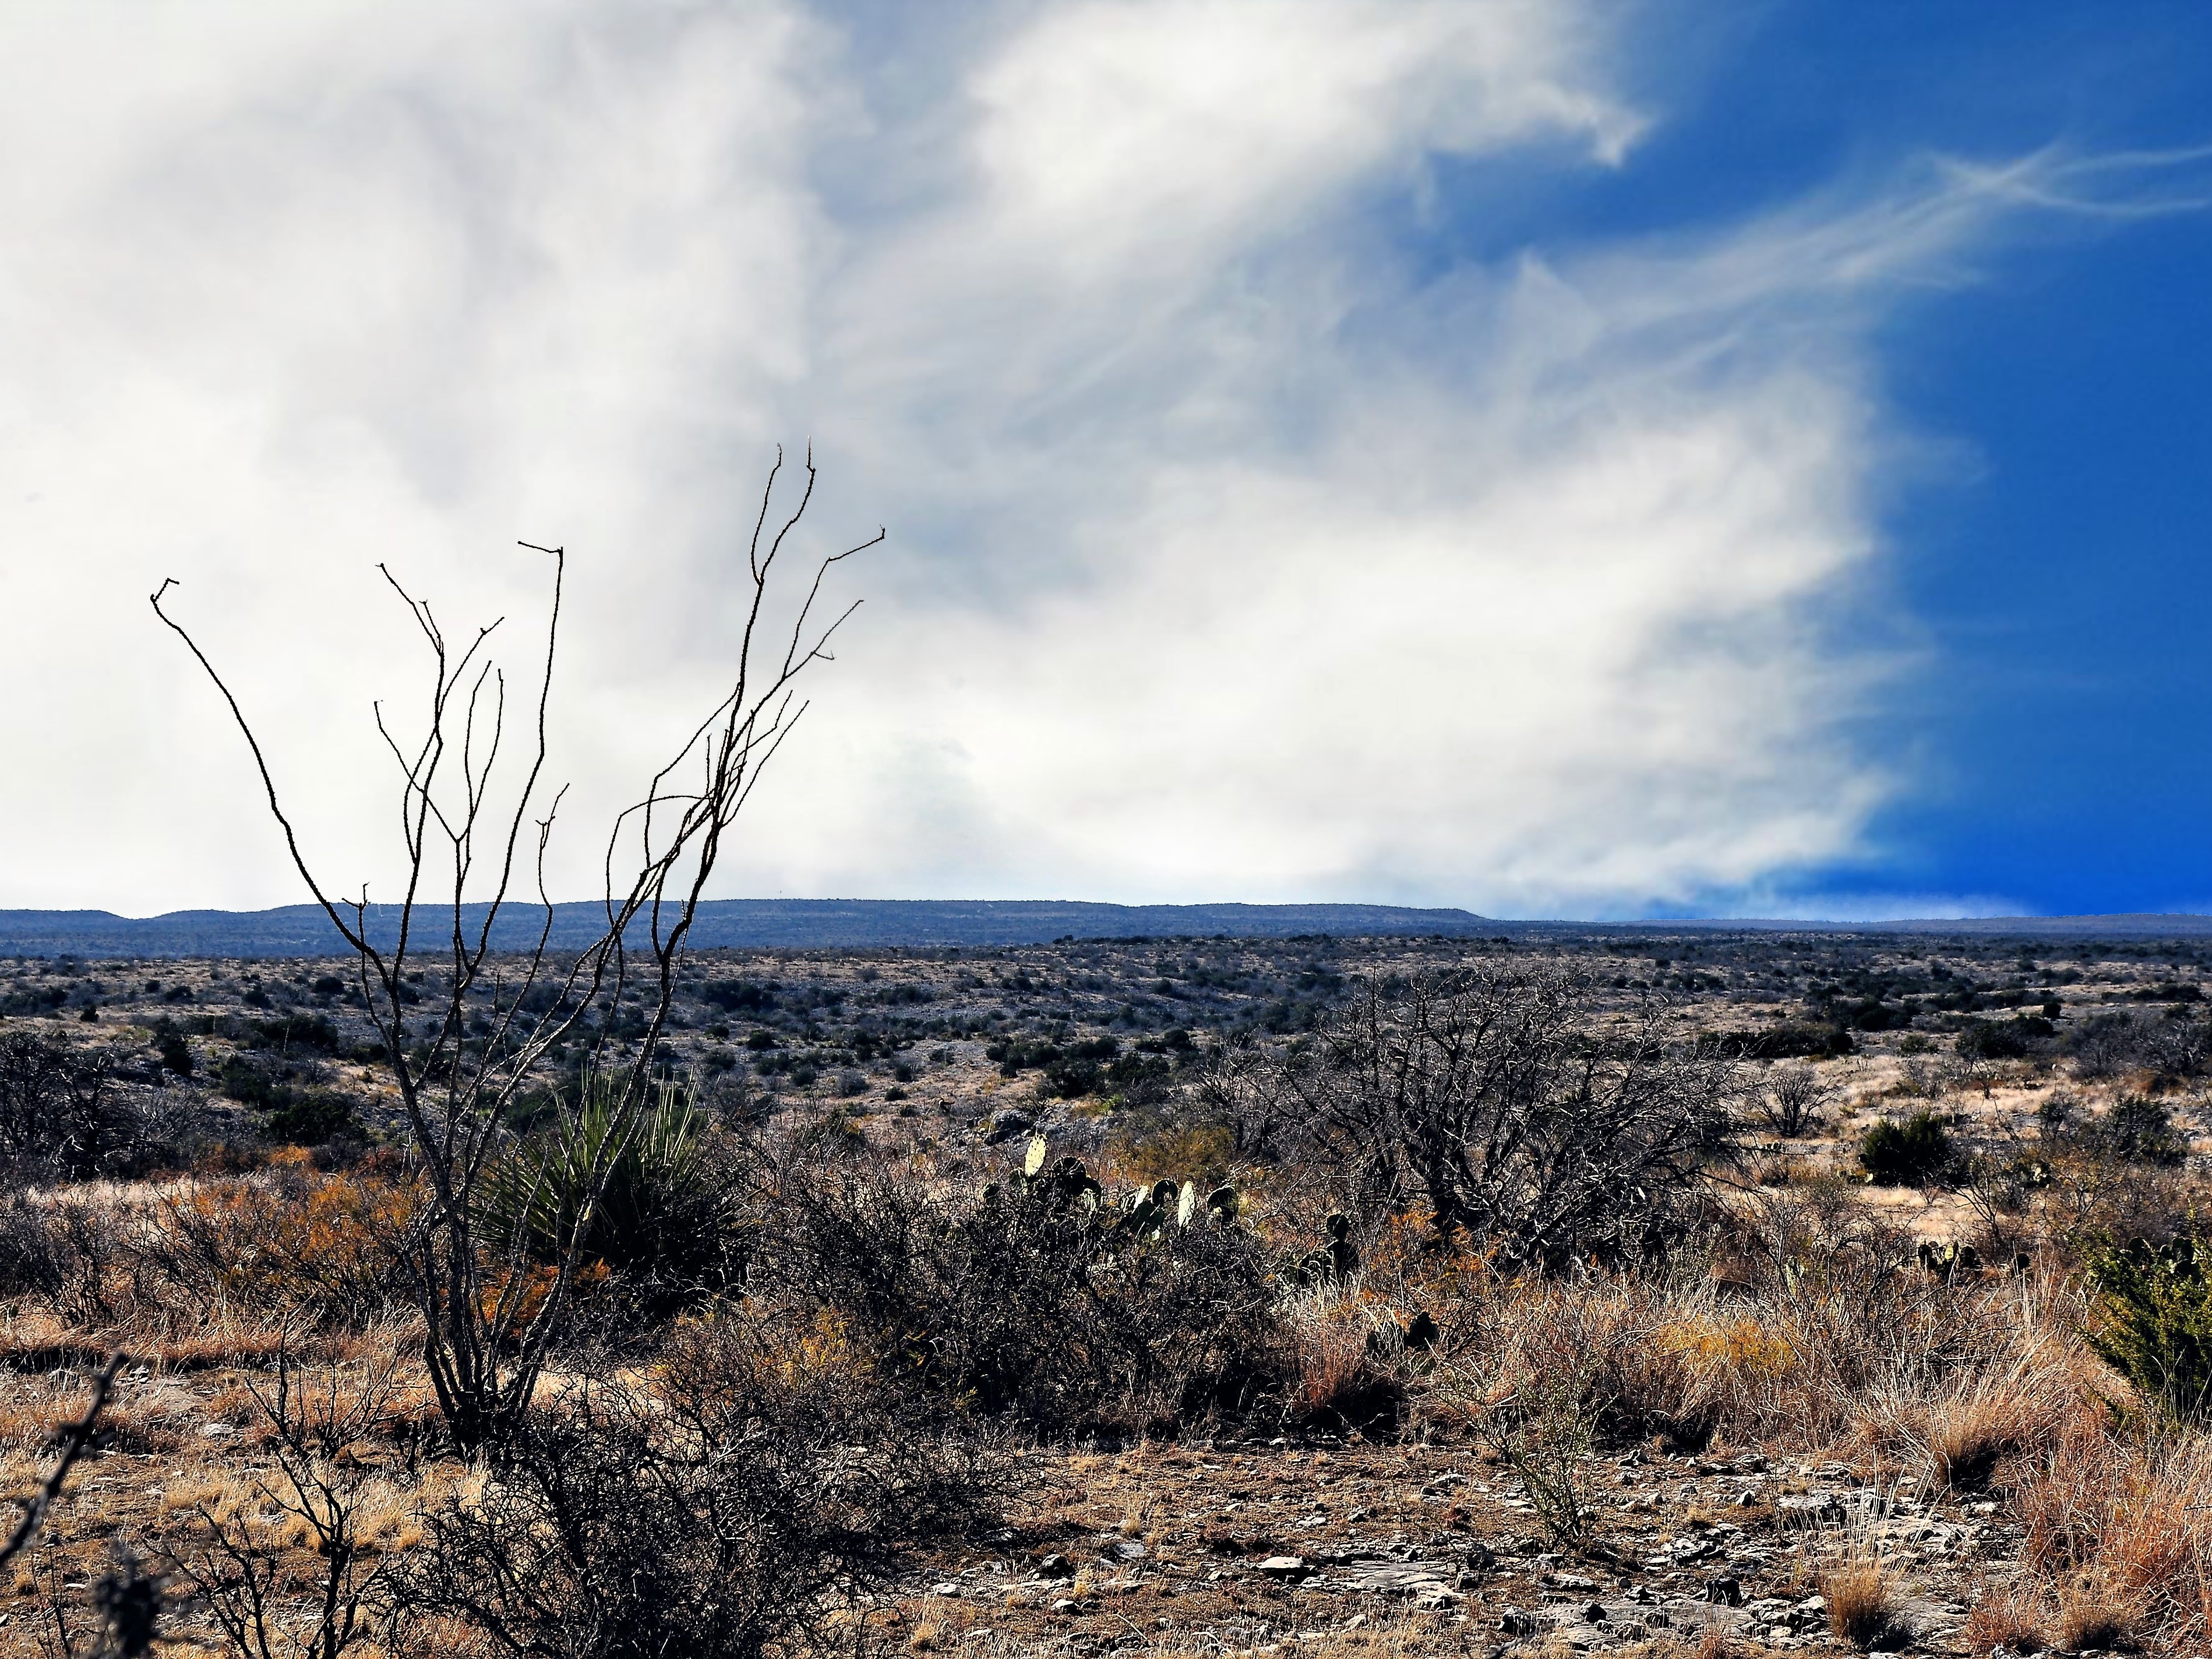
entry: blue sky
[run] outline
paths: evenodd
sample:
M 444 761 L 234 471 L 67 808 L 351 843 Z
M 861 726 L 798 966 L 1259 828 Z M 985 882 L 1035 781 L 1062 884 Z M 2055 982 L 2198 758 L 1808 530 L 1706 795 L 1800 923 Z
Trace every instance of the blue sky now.
M 1662 119 L 1620 167 L 1523 197 L 1480 164 L 1456 169 L 1463 209 L 1405 232 L 1437 272 L 1516 243 L 1559 246 L 1712 226 L 1914 165 L 1934 153 L 1996 162 L 2046 150 L 2110 166 L 2112 213 L 2031 221 L 1887 316 L 1874 342 L 1888 420 L 1937 453 L 1891 481 L 1878 520 L 1887 550 L 1880 603 L 1862 625 L 1910 639 L 1923 659 L 1867 708 L 1864 741 L 1907 769 L 1907 784 L 1870 819 L 1862 854 L 1784 873 L 1759 892 L 1765 908 L 1917 912 L 1921 894 L 1954 900 L 1942 907 L 2054 914 L 2212 908 L 2212 749 L 2203 720 L 2212 696 L 2212 9 L 2169 0 L 1992 7 L 1873 0 L 1861 6 L 1770 3 L 1696 16 L 1652 8 L 1638 46 Z M 1706 893 L 1659 915 L 1742 908 L 1746 895 Z
M 14 9 L 0 28 L 0 757 L 15 787 L 0 832 L 0 905 L 253 906 L 299 897 L 220 708 L 143 606 L 161 577 L 258 713 L 316 856 L 341 885 L 390 881 L 392 848 L 368 697 L 404 707 L 420 665 L 374 571 L 385 560 L 453 618 L 541 614 L 544 571 L 514 541 L 565 542 L 574 559 L 552 774 L 574 784 L 551 872 L 563 896 L 592 890 L 598 830 L 715 693 L 728 658 L 732 546 L 777 441 L 817 444 L 823 545 L 890 535 L 845 580 L 868 601 L 717 884 L 725 895 L 1412 901 L 1515 915 L 1890 915 L 2209 908 L 2204 562 L 2212 234 L 2212 11 L 2185 3 L 1624 5 L 1573 0 L 1047 0 L 914 7 L 782 0 L 159 8 L 89 3 Z
M 1918 782 L 1874 819 L 1867 859 L 1807 877 L 1832 893 L 1907 889 L 2007 897 L 2043 914 L 2209 907 L 2212 894 L 2212 757 L 2203 716 L 2212 692 L 2205 624 L 2212 618 L 2212 213 L 2199 210 L 2114 221 L 2030 222 L 1980 260 L 1976 280 L 1900 308 L 1877 343 L 1888 397 L 1903 427 L 1959 447 L 1959 471 L 1904 483 L 1883 511 L 1898 603 L 1924 633 L 1930 661 L 1881 709 L 1876 741 L 1922 758 Z M 1739 50 L 1716 52 L 1698 112 L 1645 152 L 1656 196 L 1696 199 L 1724 181 L 1745 193 L 1787 192 L 1921 149 L 1997 157 L 2056 145 L 2085 156 L 2165 153 L 2178 165 L 2138 174 L 2145 200 L 2212 201 L 2212 183 L 2184 157 L 2212 134 L 2212 12 L 2199 5 L 1775 6 L 1747 28 Z

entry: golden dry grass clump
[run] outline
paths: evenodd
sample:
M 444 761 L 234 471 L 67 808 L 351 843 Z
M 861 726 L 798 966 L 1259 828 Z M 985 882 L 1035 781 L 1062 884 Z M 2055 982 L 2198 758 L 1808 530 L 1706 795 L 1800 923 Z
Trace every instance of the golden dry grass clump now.
M 1832 1633 L 1839 1640 L 1864 1651 L 1882 1646 L 1899 1645 L 1893 1585 L 1881 1562 L 1869 1554 L 1849 1560 L 1823 1574 L 1820 1581 Z

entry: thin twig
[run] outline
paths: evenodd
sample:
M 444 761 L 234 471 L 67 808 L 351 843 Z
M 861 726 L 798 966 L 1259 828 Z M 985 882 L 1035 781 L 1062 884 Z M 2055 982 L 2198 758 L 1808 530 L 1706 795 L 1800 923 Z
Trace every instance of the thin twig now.
M 52 1503 L 58 1497 L 70 1468 L 89 1443 L 117 1377 L 128 1362 L 128 1356 L 118 1352 L 94 1379 L 93 1396 L 82 1418 L 63 1431 L 61 1457 L 46 1480 L 30 1498 L 10 1500 L 22 1505 L 24 1514 L 12 1535 L 0 1547 L 0 1565 L 3 1565 L 30 1542 Z

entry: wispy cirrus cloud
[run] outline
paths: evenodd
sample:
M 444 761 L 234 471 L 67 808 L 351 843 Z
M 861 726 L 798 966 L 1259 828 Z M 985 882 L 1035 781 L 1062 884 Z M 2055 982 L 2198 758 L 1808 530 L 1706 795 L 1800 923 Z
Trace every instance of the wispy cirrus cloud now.
M 578 561 L 562 771 L 586 820 L 627 795 L 711 686 L 734 604 L 728 561 L 773 441 L 813 434 L 825 465 L 824 535 L 891 527 L 891 548 L 858 582 L 873 595 L 731 867 L 731 892 L 1422 900 L 1504 912 L 1616 913 L 1763 885 L 1854 853 L 1896 775 L 1855 736 L 1854 719 L 1899 661 L 1843 625 L 1880 596 L 1876 498 L 1894 453 L 1870 340 L 1916 284 L 1957 278 L 2005 212 L 2081 183 L 2054 160 L 1929 171 L 1690 234 L 1434 259 L 1384 222 L 1433 191 L 1436 158 L 1474 159 L 1549 191 L 1629 164 L 1652 118 L 1619 90 L 1609 9 L 1511 0 L 1054 5 L 945 14 L 945 27 L 764 1 L 716 5 L 56 11 L 29 23 L 0 118 L 0 201 L 16 228 L 1 271 L 0 694 L 27 714 L 7 740 L 22 805 L 3 830 L 13 903 L 274 902 L 294 896 L 215 706 L 151 629 L 142 595 L 172 574 L 240 675 L 333 867 L 367 875 L 390 850 L 363 691 L 410 692 L 404 617 L 382 607 L 372 565 L 385 559 L 460 617 L 533 605 L 543 572 L 512 538 L 564 540 Z M 556 882 L 587 891 L 592 849 L 579 836 Z

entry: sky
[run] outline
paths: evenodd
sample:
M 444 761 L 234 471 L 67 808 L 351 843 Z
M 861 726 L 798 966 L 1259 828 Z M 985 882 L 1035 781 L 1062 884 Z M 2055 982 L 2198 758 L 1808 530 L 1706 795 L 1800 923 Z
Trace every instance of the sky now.
M 1385 902 L 1525 917 L 1955 915 L 2212 909 L 2211 574 L 2212 10 L 2191 0 L 1689 3 L 1689 0 L 1069 0 L 1063 3 L 154 3 L 12 6 L 0 39 L 0 908 L 254 908 L 304 898 L 222 701 L 145 603 L 159 583 L 252 715 L 309 858 L 335 888 L 396 896 L 398 793 L 371 704 L 403 732 L 422 718 L 424 656 L 381 562 L 459 636 L 486 621 L 516 696 L 534 684 L 550 563 L 520 540 L 569 552 L 548 779 L 568 785 L 548 869 L 557 897 L 595 893 L 605 826 L 720 695 L 734 653 L 746 538 L 779 443 L 820 467 L 797 554 L 885 540 L 836 570 L 832 597 L 863 599 L 714 878 L 715 896 Z

